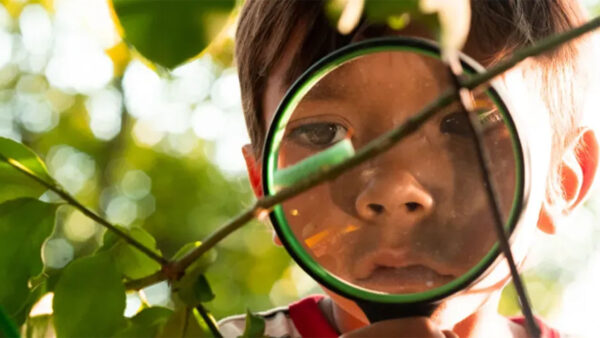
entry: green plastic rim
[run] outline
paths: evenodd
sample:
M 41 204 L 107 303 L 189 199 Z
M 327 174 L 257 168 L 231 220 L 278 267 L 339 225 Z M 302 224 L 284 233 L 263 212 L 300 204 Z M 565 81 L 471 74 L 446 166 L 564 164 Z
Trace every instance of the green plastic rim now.
M 353 44 L 338 50 L 326 56 L 310 68 L 293 84 L 284 97 L 277 110 L 266 138 L 263 155 L 263 179 L 265 196 L 274 195 L 276 191 L 274 180 L 274 174 L 277 169 L 278 149 L 285 132 L 285 127 L 297 105 L 310 89 L 321 79 L 347 61 L 373 53 L 395 51 L 411 52 L 440 59 L 440 50 L 434 43 L 421 39 L 400 37 L 367 40 Z M 270 214 L 270 218 L 280 239 L 293 258 L 306 272 L 327 288 L 352 299 L 383 303 L 409 304 L 414 303 L 435 302 L 465 288 L 479 278 L 484 276 L 499 255 L 498 244 L 495 244 L 485 257 L 465 274 L 440 287 L 422 292 L 406 294 L 390 294 L 369 290 L 346 282 L 326 270 L 312 258 L 295 236 L 286 219 L 282 206 L 278 204 Z M 496 105 L 511 135 L 512 146 L 515 157 L 516 184 L 512 207 L 504 228 L 509 235 L 515 232 L 516 225 L 522 210 L 524 191 L 524 160 L 522 146 L 513 120 L 501 97 L 494 88 L 490 87 L 486 93 Z M 471 60 L 463 59 L 461 61 L 466 74 L 472 74 L 483 68 Z

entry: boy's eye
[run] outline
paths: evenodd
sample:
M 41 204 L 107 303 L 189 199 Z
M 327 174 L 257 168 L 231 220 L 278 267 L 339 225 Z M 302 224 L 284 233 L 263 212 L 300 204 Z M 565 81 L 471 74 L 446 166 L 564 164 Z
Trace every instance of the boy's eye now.
M 320 148 L 329 146 L 343 139 L 346 135 L 348 131 L 344 126 L 336 123 L 311 123 L 309 124 L 302 125 L 293 129 L 288 136 L 303 145 L 307 146 Z
M 449 134 L 467 137 L 471 135 L 472 131 L 470 127 L 470 122 L 468 116 L 462 112 L 453 112 L 443 117 L 439 124 L 440 132 L 447 134 Z M 503 127 L 504 124 L 501 116 L 497 109 L 491 109 L 493 110 L 483 111 L 478 113 L 479 122 L 483 132 L 488 132 L 499 127 Z
M 445 134 L 449 134 L 467 137 L 467 136 L 471 135 L 471 130 L 469 122 L 468 116 L 462 112 L 455 112 L 444 116 L 440 122 L 440 132 Z

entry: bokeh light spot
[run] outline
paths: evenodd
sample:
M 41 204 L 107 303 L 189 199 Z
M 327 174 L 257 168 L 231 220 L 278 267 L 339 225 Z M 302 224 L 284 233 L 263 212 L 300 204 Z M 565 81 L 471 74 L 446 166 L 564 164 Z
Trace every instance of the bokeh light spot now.
M 126 197 L 122 196 L 118 196 L 109 201 L 105 212 L 107 217 L 110 222 L 126 226 L 129 226 L 137 217 L 137 204 Z
M 89 39 L 83 34 L 75 32 L 66 32 L 57 36 L 53 53 L 46 69 L 45 73 L 51 85 L 68 92 L 82 93 L 88 94 L 101 89 L 109 83 L 113 76 L 113 67 L 112 60 L 107 56 L 102 48 L 95 42 Z
M 109 140 L 115 137 L 121 131 L 122 98 L 119 91 L 112 87 L 108 87 L 92 94 L 86 101 L 86 106 L 89 116 L 90 127 L 95 137 L 104 140 Z
M 216 105 L 225 110 L 241 107 L 241 95 L 238 77 L 234 69 L 228 69 L 222 73 L 220 77 L 216 80 L 211 90 L 211 98 Z
M 48 154 L 47 159 L 48 168 L 51 174 L 66 190 L 72 194 L 78 193 L 95 174 L 95 162 L 93 158 L 88 155 L 77 150 L 69 146 L 64 145 L 60 145 L 51 148 Z
M 75 210 L 70 213 L 65 222 L 63 226 L 63 231 L 65 232 L 65 236 L 71 241 L 82 242 L 87 240 L 95 234 L 98 228 L 95 222 L 80 212 Z
M 19 26 L 23 44 L 28 52 L 33 55 L 41 56 L 45 59 L 52 45 L 53 35 L 53 27 L 48 13 L 40 4 L 32 4 L 24 7 L 19 17 Z
M 4 67 L 11 61 L 13 50 L 13 36 L 7 32 L 0 30 L 0 69 Z
M 193 132 L 200 138 L 208 140 L 215 140 L 218 138 L 219 134 L 223 132 L 225 127 L 225 122 L 223 116 L 223 112 L 214 104 L 210 102 L 204 102 L 196 107 L 196 108 L 193 112 L 191 120 Z
M 41 133 L 46 132 L 54 128 L 59 123 L 59 115 L 51 109 L 47 102 L 40 97 L 36 95 L 22 94 L 24 95 L 18 95 L 16 100 L 14 109 L 19 115 L 19 119 L 22 125 L 29 131 L 36 133 Z
M 131 199 L 138 200 L 142 199 L 148 195 L 151 189 L 151 178 L 144 172 L 140 170 L 131 170 L 126 173 L 123 178 L 121 182 L 121 188 L 124 194 Z
M 45 265 L 51 268 L 58 269 L 62 268 L 72 260 L 74 256 L 74 248 L 66 239 L 62 238 L 49 239 L 51 240 L 46 241 L 42 249 L 42 258 Z
M 135 124 L 133 130 L 133 135 L 134 139 L 138 145 L 143 146 L 151 147 L 157 144 L 162 140 L 164 136 L 164 132 L 158 130 L 153 127 L 152 123 L 142 120 L 138 120 Z
M 129 318 L 134 316 L 140 309 L 142 305 L 141 299 L 140 298 L 136 292 L 131 292 L 126 294 L 126 305 L 124 313 L 124 316 Z

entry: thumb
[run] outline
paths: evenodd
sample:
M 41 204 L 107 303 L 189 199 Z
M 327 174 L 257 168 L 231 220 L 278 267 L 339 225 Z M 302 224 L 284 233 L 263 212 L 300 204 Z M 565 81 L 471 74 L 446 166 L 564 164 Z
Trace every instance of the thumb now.
M 442 333 L 444 334 L 445 338 L 459 338 L 459 336 L 455 333 L 451 331 L 447 330 L 443 330 Z

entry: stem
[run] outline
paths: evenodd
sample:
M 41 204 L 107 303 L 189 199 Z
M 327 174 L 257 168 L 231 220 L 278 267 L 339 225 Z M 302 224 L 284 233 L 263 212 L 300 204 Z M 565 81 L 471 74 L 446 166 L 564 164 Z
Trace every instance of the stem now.
M 473 90 L 478 86 L 486 83 L 498 75 L 513 67 L 523 60 L 531 56 L 536 56 L 544 52 L 551 50 L 559 45 L 574 39 L 599 27 L 600 27 L 600 15 L 584 24 L 571 30 L 540 40 L 533 45 L 517 50 L 510 56 L 504 59 L 494 66 L 489 68 L 488 71 L 476 74 L 466 80 L 461 82 L 461 87 Z
M 214 337 L 218 338 L 222 338 L 223 337 L 218 328 L 214 320 L 208 311 L 204 308 L 202 304 L 197 304 L 196 309 L 202 317 L 205 323 L 206 323 Z
M 165 273 L 161 270 L 148 276 L 126 282 L 125 286 L 127 290 L 140 290 L 148 286 L 164 281 L 166 277 Z
M 93 220 L 102 225 L 122 238 L 131 245 L 136 248 L 149 257 L 164 266 L 170 263 L 164 258 L 147 248 L 142 244 L 91 210 L 84 206 L 67 192 L 55 184 L 49 183 L 40 177 L 17 161 L 7 158 L 0 154 L 0 159 L 7 163 L 17 170 L 28 176 L 50 190 L 54 192 L 71 205 Z
M 414 131 L 438 111 L 456 100 L 458 93 L 456 89 L 452 88 L 444 92 L 435 100 L 424 108 L 416 115 L 395 129 L 378 137 L 359 150 L 354 156 L 341 163 L 322 170 L 301 180 L 295 184 L 282 190 L 276 194 L 262 198 L 256 202 L 254 206 L 224 225 L 211 235 L 198 247 L 178 261 L 173 264 L 174 271 L 182 272 L 191 264 L 225 237 L 253 218 L 277 204 L 297 195 L 318 184 L 338 176 L 345 171 L 389 149 L 400 140 Z M 551 49 L 567 41 L 571 40 L 600 26 L 600 16 L 581 26 L 569 31 L 543 39 L 534 45 L 517 51 L 512 55 L 481 73 L 460 82 L 460 87 L 469 89 L 473 89 L 488 82 L 528 57 L 538 55 Z M 126 284 L 136 288 L 142 288 L 152 284 L 145 284 L 164 280 L 166 276 L 161 272 L 132 282 Z
M 465 94 L 469 93 L 460 92 L 458 98 L 462 111 L 468 117 L 470 131 L 474 138 L 477 160 L 479 165 L 482 170 L 482 182 L 491 205 L 494 219 L 494 226 L 501 250 L 507 261 L 519 300 L 519 304 L 524 315 L 526 322 L 527 331 L 531 337 L 539 338 L 541 333 L 539 328 L 535 321 L 531 308 L 531 303 L 529 299 L 525 288 L 520 278 L 507 236 L 504 230 L 502 217 L 498 202 L 500 198 L 497 193 L 496 187 L 494 183 L 490 178 L 490 159 L 488 154 L 484 148 L 480 131 L 476 126 L 477 117 L 472 110 L 472 104 L 468 104 Z M 449 71 L 455 87 L 461 91 L 459 77 L 460 73 L 456 75 L 449 66 Z
M 181 338 L 185 338 L 186 336 L 187 331 L 189 323 L 189 318 L 191 314 L 191 311 L 189 307 L 186 307 L 185 310 L 184 321 L 182 327 L 182 331 Z

